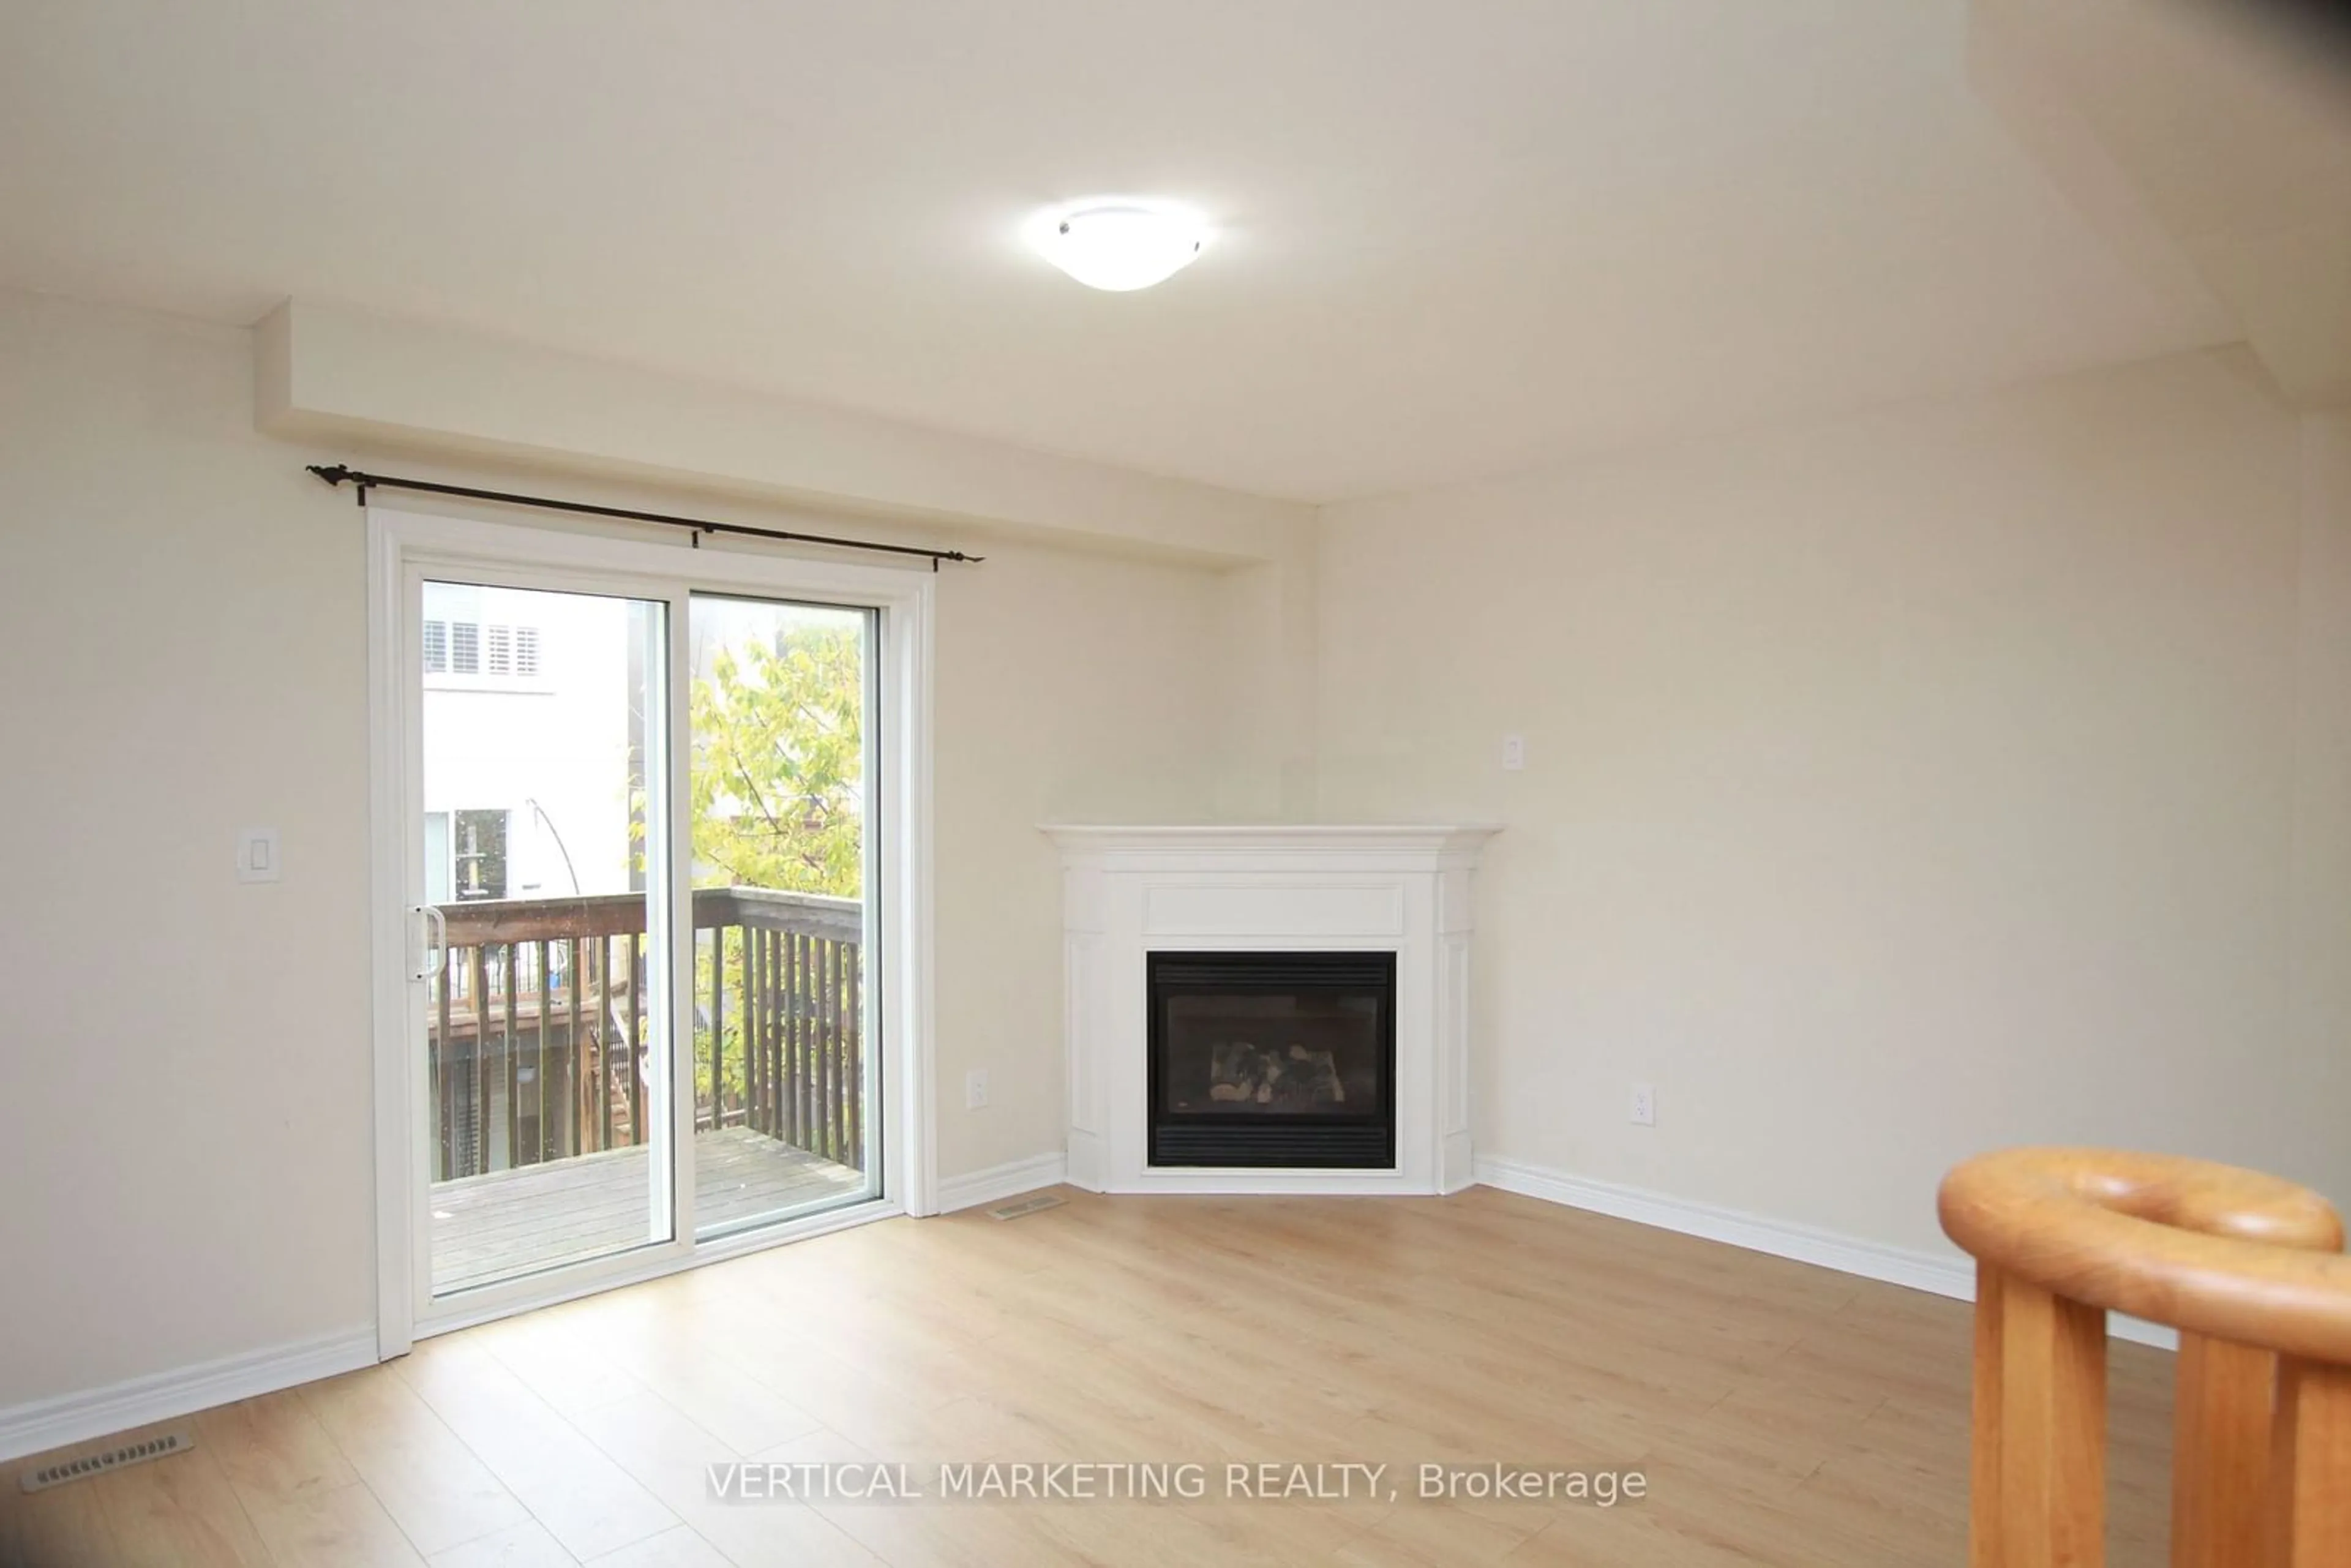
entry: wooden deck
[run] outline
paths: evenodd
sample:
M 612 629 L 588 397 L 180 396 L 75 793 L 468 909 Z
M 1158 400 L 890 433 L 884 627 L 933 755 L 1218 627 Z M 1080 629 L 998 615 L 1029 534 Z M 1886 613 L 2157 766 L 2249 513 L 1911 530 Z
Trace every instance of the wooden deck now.
M 437 1295 L 517 1273 L 600 1256 L 646 1242 L 649 1212 L 647 1150 L 628 1147 L 513 1170 L 433 1184 L 431 1188 L 433 1286 Z M 865 1186 L 863 1173 L 791 1147 L 750 1128 L 736 1127 L 695 1135 L 695 1217 L 706 1234 L 828 1200 L 850 1199 Z

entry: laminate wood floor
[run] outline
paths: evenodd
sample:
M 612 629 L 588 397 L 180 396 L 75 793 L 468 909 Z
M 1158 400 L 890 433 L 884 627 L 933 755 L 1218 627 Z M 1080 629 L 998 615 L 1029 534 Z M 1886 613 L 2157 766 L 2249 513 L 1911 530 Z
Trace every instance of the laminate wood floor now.
M 0 1560 L 14 1564 L 1265 1564 L 1954 1565 L 1965 1563 L 1969 1327 L 1964 1305 L 1481 1188 L 1448 1199 L 1104 1198 L 1068 1190 L 1066 1206 L 1006 1223 L 978 1215 L 880 1222 L 427 1343 L 404 1361 L 204 1414 L 194 1451 L 31 1496 L 0 1490 Z M 941 1462 L 1136 1461 L 1207 1466 L 1209 1496 L 1198 1501 L 718 1501 L 707 1467 L 732 1462 L 894 1461 L 929 1488 Z M 2112 1562 L 2155 1564 L 2164 1558 L 2170 1356 L 2115 1344 L 2109 1475 Z M 1648 1495 L 1617 1504 L 1414 1495 L 1418 1464 L 1640 1471 Z M 1225 1495 L 1228 1463 L 1388 1463 L 1398 1498 L 1269 1501 Z

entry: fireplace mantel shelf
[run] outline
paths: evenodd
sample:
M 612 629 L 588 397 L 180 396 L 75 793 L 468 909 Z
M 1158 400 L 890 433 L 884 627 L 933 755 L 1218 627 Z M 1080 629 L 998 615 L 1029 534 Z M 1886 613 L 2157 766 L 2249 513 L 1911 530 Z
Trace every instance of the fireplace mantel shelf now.
M 1473 869 L 1493 825 L 1361 823 L 1046 825 L 1065 862 L 1069 1169 L 1072 1183 L 1101 1191 L 1431 1194 L 1456 1191 L 1471 1182 L 1469 961 Z M 1151 954 L 1182 951 L 1394 952 L 1395 1162 L 1392 1169 L 1238 1168 L 1154 1166 L 1149 1159 L 1145 974 Z

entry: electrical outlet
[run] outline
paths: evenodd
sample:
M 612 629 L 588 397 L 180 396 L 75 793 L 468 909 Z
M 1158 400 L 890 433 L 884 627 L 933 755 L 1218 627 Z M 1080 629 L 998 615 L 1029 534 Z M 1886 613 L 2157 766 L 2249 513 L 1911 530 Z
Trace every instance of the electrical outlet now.
M 1645 1126 L 1655 1126 L 1656 1121 L 1655 1087 L 1646 1083 L 1635 1083 L 1631 1091 L 1629 1119 L 1633 1124 Z
M 988 1075 L 986 1070 L 975 1070 L 966 1073 L 967 1109 L 977 1109 L 986 1107 L 988 1103 Z
M 1503 737 L 1502 746 L 1502 766 L 1505 770 L 1522 770 L 1525 766 L 1525 740 L 1522 736 L 1510 735 Z

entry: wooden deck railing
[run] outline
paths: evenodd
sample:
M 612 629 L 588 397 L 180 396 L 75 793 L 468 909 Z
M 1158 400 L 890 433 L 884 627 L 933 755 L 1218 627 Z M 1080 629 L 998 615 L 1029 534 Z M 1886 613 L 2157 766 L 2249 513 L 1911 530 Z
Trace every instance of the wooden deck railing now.
M 442 904 L 448 945 L 428 1003 L 428 1056 L 435 1180 L 471 1176 L 645 1142 L 648 1102 L 642 1050 L 648 1034 L 644 895 L 623 894 Z M 747 1126 L 801 1149 L 862 1169 L 864 1126 L 861 905 L 857 901 L 738 887 L 694 892 L 695 1126 Z
M 2103 1563 L 2106 1312 L 2118 1311 L 2179 1329 L 2173 1479 L 2172 1562 L 2176 1568 L 2334 1568 L 2351 1563 L 2351 1268 L 2338 1216 L 2315 1194 L 2268 1176 L 2207 1162 L 2100 1150 L 2018 1149 L 1981 1156 L 1955 1169 L 1940 1188 L 1943 1228 L 1978 1260 L 1971 1492 L 1970 1568 L 2025 1568 Z

